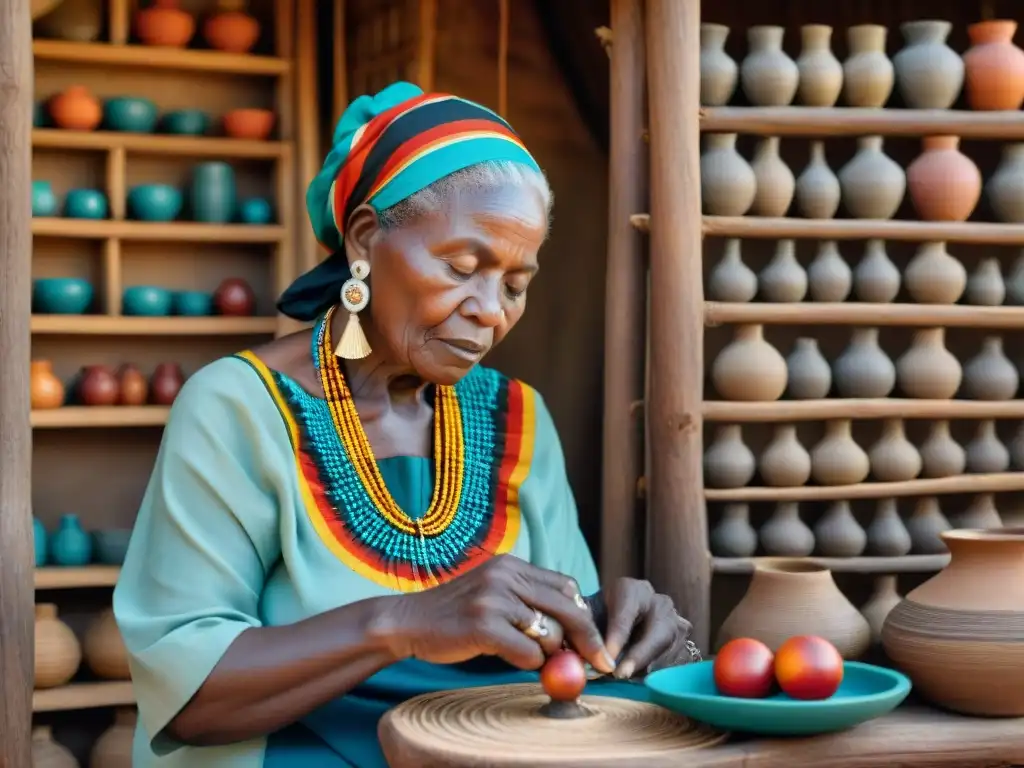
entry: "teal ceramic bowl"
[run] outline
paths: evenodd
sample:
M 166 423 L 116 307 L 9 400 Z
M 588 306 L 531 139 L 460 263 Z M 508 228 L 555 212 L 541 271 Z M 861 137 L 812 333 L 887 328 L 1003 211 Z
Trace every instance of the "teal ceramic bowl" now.
M 179 135 L 202 135 L 206 133 L 210 124 L 210 116 L 203 111 L 195 109 L 185 109 L 170 112 L 164 115 L 161 121 L 162 132 Z
M 173 294 L 173 313 L 181 316 L 208 316 L 213 315 L 213 297 L 211 293 L 199 291 L 180 291 Z
M 723 696 L 717 692 L 713 677 L 713 660 L 661 670 L 650 674 L 645 681 L 653 702 L 693 719 L 723 730 L 773 736 L 803 736 L 843 730 L 890 712 L 905 699 L 911 688 L 910 680 L 899 672 L 859 662 L 845 662 L 843 680 L 837 692 L 829 699 L 818 701 L 795 700 L 781 693 L 762 699 L 746 699 Z
M 130 213 L 136 220 L 155 222 L 165 222 L 172 221 L 180 214 L 183 204 L 183 196 L 180 190 L 172 186 L 163 184 L 147 184 L 133 187 L 129 192 L 127 200 Z
M 65 200 L 65 216 L 78 219 L 105 219 L 108 214 L 108 208 L 106 196 L 98 190 L 90 189 L 73 189 L 67 193 Z
M 132 529 L 106 529 L 93 532 L 94 545 L 93 549 L 97 560 L 102 564 L 113 565 L 119 565 L 123 563 L 130 539 Z
M 57 277 L 59 278 L 41 278 L 33 281 L 32 304 L 32 312 L 42 314 L 84 314 L 92 303 L 94 294 L 93 286 L 86 280 L 78 278 Z
M 133 97 L 117 97 L 105 101 L 103 108 L 103 124 L 106 129 L 114 131 L 144 133 L 151 133 L 155 130 L 158 120 L 158 111 L 156 105 L 148 99 Z
M 164 288 L 149 286 L 133 286 L 125 289 L 123 295 L 123 311 L 125 315 L 154 317 L 159 316 L 166 316 L 171 313 L 172 305 L 172 292 Z
M 269 201 L 263 198 L 249 198 L 242 202 L 239 209 L 239 218 L 244 224 L 261 225 L 269 224 L 272 219 L 272 209 Z

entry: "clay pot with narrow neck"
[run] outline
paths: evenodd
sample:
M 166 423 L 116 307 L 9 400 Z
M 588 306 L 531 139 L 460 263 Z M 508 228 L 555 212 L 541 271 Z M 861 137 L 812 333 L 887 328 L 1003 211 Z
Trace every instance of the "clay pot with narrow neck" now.
M 725 242 L 721 257 L 709 275 L 707 286 L 708 297 L 715 301 L 742 303 L 751 301 L 757 293 L 757 275 L 743 262 L 741 252 L 741 239 L 731 238 Z
M 786 395 L 792 399 L 819 399 L 827 397 L 832 385 L 832 374 L 828 362 L 820 351 L 817 339 L 810 337 L 801 337 L 796 340 L 792 351 L 786 360 L 788 376 Z
M 868 622 L 871 632 L 871 641 L 873 645 L 879 645 L 881 641 L 882 628 L 888 615 L 902 600 L 897 591 L 897 577 L 892 575 L 877 576 L 874 582 L 874 590 L 868 601 L 861 609 L 862 614 Z
M 950 563 L 938 574 L 907 594 L 905 599 L 889 614 L 882 629 L 882 641 L 887 655 L 912 681 L 916 693 L 942 707 L 971 716 L 1024 716 L 1024 616 L 1024 529 L 960 530 L 945 532 L 942 536 L 950 552 Z
M 796 635 L 817 635 L 829 640 L 846 659 L 857 659 L 867 650 L 870 640 L 870 629 L 867 622 L 837 587 L 829 570 L 811 563 L 779 558 L 764 558 L 758 560 L 746 594 L 722 625 L 715 644 L 719 648 L 732 639 L 750 637 L 761 641 L 774 651 L 789 638 Z
M 869 475 L 870 465 L 868 456 L 853 439 L 851 432 L 852 425 L 849 419 L 837 419 L 826 422 L 825 434 L 811 451 L 812 469 L 812 476 L 819 485 L 850 485 L 862 482 Z
M 906 192 L 906 176 L 903 169 L 884 152 L 882 136 L 866 136 L 857 139 L 858 153 L 838 172 L 843 204 L 852 217 L 862 219 L 892 219 L 899 207 Z
M 757 546 L 757 534 L 749 521 L 749 508 L 747 504 L 727 504 L 722 511 L 719 522 L 710 533 L 710 547 L 712 554 L 718 557 L 749 557 L 755 553 Z
M 791 424 L 776 425 L 772 439 L 762 452 L 758 460 L 758 471 L 765 485 L 776 487 L 795 487 L 804 485 L 811 476 L 811 461 L 810 454 L 800 443 L 796 434 L 796 427 Z
M 836 388 L 840 396 L 848 398 L 885 398 L 892 392 L 896 382 L 896 370 L 894 364 L 879 345 L 879 328 L 855 328 L 851 333 L 851 338 L 848 345 L 834 363 L 833 371 Z
M 797 260 L 795 250 L 795 241 L 790 239 L 778 240 L 772 259 L 758 275 L 759 292 L 764 300 L 770 302 L 790 303 L 802 301 L 808 290 L 808 274 Z
M 183 48 L 190 42 L 195 33 L 196 26 L 194 17 L 179 7 L 179 0 L 154 0 L 150 7 L 138 11 L 135 20 L 136 32 L 140 40 L 147 45 L 164 47 Z
M 894 300 L 898 294 L 901 284 L 901 274 L 886 253 L 884 241 L 876 239 L 866 241 L 864 253 L 853 274 L 854 294 L 858 300 L 871 303 L 888 303 Z
M 892 62 L 886 56 L 885 49 L 888 30 L 885 26 L 872 24 L 850 26 L 847 31 L 848 49 L 850 53 L 843 65 L 843 93 L 846 104 L 851 107 L 878 108 L 885 106 L 893 90 L 895 74 Z
M 780 138 L 770 136 L 764 138 L 758 145 L 751 164 L 755 177 L 755 194 L 750 213 L 755 215 L 773 217 L 784 217 L 793 199 L 795 188 L 795 176 L 779 155 Z
M 964 79 L 964 63 L 960 56 L 945 43 L 952 29 L 951 22 L 938 20 L 921 20 L 902 23 L 900 28 L 906 43 L 893 59 L 898 87 L 907 107 L 915 109 L 947 109 L 952 106 L 960 92 Z
M 965 447 L 966 461 L 966 469 L 968 473 L 983 474 L 1001 473 L 1007 470 L 1010 464 L 1010 454 L 1008 449 L 1000 440 L 997 434 L 995 421 L 991 419 L 978 421 L 975 434 Z
M 916 447 L 907 439 L 902 421 L 898 419 L 888 419 L 883 424 L 882 434 L 868 452 L 873 478 L 880 482 L 900 482 L 915 479 L 920 473 L 922 466 L 922 459 Z
M 852 287 L 853 277 L 852 270 L 841 255 L 836 241 L 823 241 L 819 244 L 817 252 L 807 271 L 810 297 L 813 301 L 834 303 L 845 301 L 849 295 Z
M 70 750 L 53 739 L 51 725 L 38 725 L 33 727 L 32 732 L 31 752 L 32 768 L 79 768 L 78 762 Z
M 765 552 L 771 556 L 784 557 L 804 557 L 812 552 L 815 544 L 813 533 L 800 517 L 799 508 L 797 502 L 779 502 L 772 514 L 759 530 L 759 540 Z
M 875 511 L 867 530 L 866 553 L 875 556 L 896 557 L 905 555 L 910 552 L 912 544 L 910 535 L 902 521 L 899 515 L 896 500 L 892 498 L 878 500 Z
M 965 295 L 966 303 L 978 306 L 997 306 L 1002 305 L 1006 297 L 1007 289 L 1001 273 L 1001 267 L 999 259 L 994 257 L 989 257 L 981 260 L 976 268 L 968 277 Z
M 1024 102 L 1024 52 L 1012 42 L 1018 25 L 1014 20 L 988 20 L 969 25 L 967 30 L 972 46 L 963 56 L 965 71 L 965 86 L 967 102 L 972 110 L 1018 110 Z
M 944 242 L 926 242 L 921 245 L 905 270 L 904 279 L 908 293 L 915 302 L 923 304 L 955 304 L 963 294 L 967 283 L 967 272 L 961 262 L 949 254 Z
M 946 545 L 940 535 L 952 527 L 942 511 L 937 498 L 933 496 L 919 498 L 915 504 L 913 511 L 907 520 L 906 526 L 911 538 L 912 545 L 911 550 L 913 554 L 941 554 L 947 551 Z
M 738 64 L 725 52 L 724 47 L 730 31 L 728 26 L 718 24 L 702 23 L 700 27 L 700 98 L 702 106 L 723 106 L 727 104 L 735 91 L 738 78 Z
M 843 85 L 843 68 L 830 49 L 833 27 L 820 24 L 808 24 L 801 27 L 802 47 L 800 55 L 796 62 L 799 74 L 798 99 L 804 106 L 819 107 L 833 107 L 836 103 Z
M 963 374 L 961 364 L 945 347 L 945 328 L 933 328 L 920 330 L 915 333 L 912 345 L 896 362 L 897 380 L 900 388 L 906 396 L 914 398 L 931 399 L 950 399 L 955 395 L 961 384 Z
M 736 150 L 737 134 L 707 134 L 705 149 L 700 159 L 700 178 L 702 199 L 705 212 L 710 215 L 731 216 L 741 216 L 747 213 L 753 203 L 756 192 L 756 178 L 750 165 Z
M 763 336 L 763 325 L 741 325 L 735 327 L 733 340 L 719 354 L 712 365 L 711 378 L 716 392 L 725 400 L 746 401 L 775 401 L 783 395 L 787 381 L 787 371 L 785 359 Z
M 50 688 L 63 685 L 70 680 L 78 669 L 82 655 L 81 647 L 73 631 L 58 618 L 57 605 L 42 603 L 35 605 L 34 655 L 34 688 L 41 689 Z
M 986 197 L 998 221 L 1009 223 L 1024 223 L 1024 143 L 1011 143 L 1004 145 L 1000 162 L 995 172 L 989 179 L 985 188 Z
M 1010 400 L 1016 395 L 1020 381 L 1017 369 L 1004 353 L 1002 337 L 990 336 L 984 339 L 980 351 L 964 366 L 963 389 L 966 397 L 978 400 Z
M 975 163 L 959 150 L 959 136 L 927 136 L 922 139 L 923 152 L 911 164 L 906 171 L 908 187 L 912 203 L 920 218 L 927 221 L 965 221 L 974 210 L 980 198 L 982 187 L 981 174 Z
M 995 503 L 995 493 L 982 493 L 974 496 L 967 508 L 956 519 L 956 527 L 960 529 L 995 529 L 1003 527 L 1003 522 Z
M 78 385 L 79 396 L 83 404 L 90 406 L 109 406 L 117 404 L 119 389 L 116 376 L 109 366 L 99 365 L 93 365 L 84 367 L 82 376 Z
M 67 130 L 86 131 L 96 130 L 102 119 L 102 109 L 99 102 L 84 85 L 72 85 L 56 96 L 50 99 L 49 104 L 50 115 L 57 127 Z
M 93 746 L 90 755 L 90 765 L 99 768 L 132 768 L 132 749 L 137 720 L 137 713 L 134 709 L 126 708 L 116 710 L 114 723 L 100 737 Z
M 715 488 L 735 488 L 747 485 L 753 477 L 756 467 L 756 460 L 753 453 L 743 441 L 740 425 L 722 425 L 716 431 L 714 439 L 705 451 L 703 459 L 704 476 L 707 486 Z
M 813 528 L 817 553 L 827 557 L 857 557 L 863 552 L 866 545 L 866 534 L 853 515 L 848 501 L 841 500 L 831 503 L 826 511 L 819 519 Z
M 150 382 L 150 399 L 153 404 L 167 406 L 171 405 L 184 384 L 185 378 L 181 367 L 175 363 L 160 363 L 156 368 Z
M 51 361 L 47 360 L 32 360 L 30 366 L 30 380 L 31 408 L 35 410 L 50 409 L 61 407 L 65 400 L 65 387 L 59 378 L 54 374 Z
M 928 436 L 919 448 L 922 459 L 922 469 L 921 476 L 925 478 L 934 478 L 954 476 L 963 473 L 966 463 L 966 452 L 951 436 L 949 422 L 944 420 L 933 421 Z
M 748 28 L 748 54 L 741 63 L 740 70 L 741 87 L 749 102 L 755 106 L 787 106 L 792 103 L 798 87 L 799 73 L 797 65 L 782 49 L 785 27 L 760 25 Z
M 798 209 L 804 217 L 814 219 L 830 219 L 834 217 L 839 207 L 841 196 L 841 188 L 838 178 L 828 165 L 824 141 L 816 140 L 811 142 L 809 163 L 803 170 L 796 181 L 795 194 Z
M 260 26 L 254 17 L 244 12 L 246 5 L 245 0 L 218 0 L 218 12 L 203 24 L 203 36 L 214 49 L 237 54 L 248 53 L 254 46 L 259 38 Z

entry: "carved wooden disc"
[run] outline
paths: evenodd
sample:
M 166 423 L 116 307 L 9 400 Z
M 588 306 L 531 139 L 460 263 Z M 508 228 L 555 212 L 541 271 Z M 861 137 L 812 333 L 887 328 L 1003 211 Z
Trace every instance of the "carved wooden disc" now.
M 548 699 L 537 684 L 517 684 L 440 692 L 416 697 L 391 710 L 380 723 L 380 738 L 391 768 L 429 768 L 436 765 L 463 768 L 483 766 L 601 766 L 650 765 L 657 757 L 720 744 L 727 736 L 656 705 L 611 697 L 583 696 L 580 702 L 594 714 L 578 719 L 552 719 L 538 713 Z

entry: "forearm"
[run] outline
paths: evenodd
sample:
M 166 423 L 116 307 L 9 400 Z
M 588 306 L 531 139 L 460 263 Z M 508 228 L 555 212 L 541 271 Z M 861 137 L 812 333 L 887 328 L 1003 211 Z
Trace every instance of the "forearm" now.
M 385 624 L 379 621 L 397 598 L 385 597 L 360 601 L 288 626 L 252 628 L 245 631 L 234 641 L 196 694 L 168 726 L 168 733 L 178 741 L 197 746 L 207 746 L 238 742 L 270 733 L 292 724 L 318 707 L 348 692 L 366 679 L 398 659 L 387 640 L 377 629 Z

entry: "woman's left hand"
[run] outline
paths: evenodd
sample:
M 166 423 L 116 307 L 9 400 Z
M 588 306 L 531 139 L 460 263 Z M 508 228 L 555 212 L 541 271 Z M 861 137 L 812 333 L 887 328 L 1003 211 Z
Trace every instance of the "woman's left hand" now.
M 690 622 L 678 615 L 672 599 L 666 595 L 657 593 L 649 582 L 630 578 L 621 578 L 598 593 L 586 599 L 594 615 L 595 622 L 604 629 L 605 645 L 611 656 L 618 661 L 614 676 L 621 679 L 628 679 L 653 670 L 700 660 L 699 650 L 688 640 L 693 627 Z

